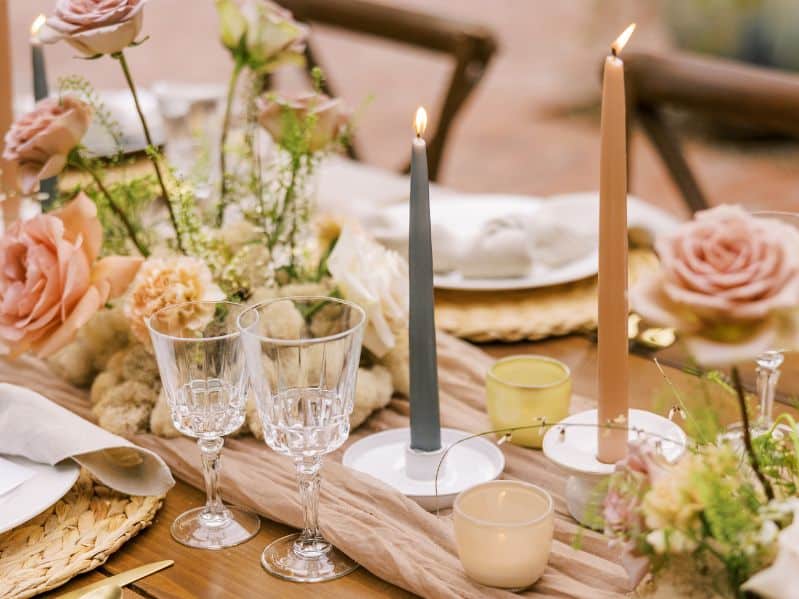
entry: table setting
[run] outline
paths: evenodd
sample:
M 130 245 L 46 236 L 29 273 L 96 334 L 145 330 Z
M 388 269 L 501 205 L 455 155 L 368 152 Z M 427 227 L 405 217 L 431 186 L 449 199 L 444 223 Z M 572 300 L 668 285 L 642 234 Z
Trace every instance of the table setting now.
M 290 95 L 270 86 L 280 69 L 302 63 L 310 29 L 272 2 L 218 0 L 219 37 L 232 62 L 228 89 L 163 84 L 140 90 L 126 57 L 147 41 L 144 1 L 109 3 L 61 0 L 31 28 L 36 103 L 19 102 L 4 139 L 3 159 L 15 181 L 4 189 L 0 269 L 0 595 L 22 599 L 69 584 L 63 597 L 119 597 L 127 584 L 145 596 L 162 597 L 192 568 L 208 569 L 187 595 L 214 595 L 228 580 L 239 597 L 262 591 L 348 594 L 349 579 L 426 597 L 740 597 L 793 598 L 779 582 L 792 574 L 799 474 L 795 412 L 775 404 L 783 358 L 799 346 L 799 230 L 791 215 L 720 205 L 683 222 L 629 193 L 624 49 L 636 29 L 632 23 L 611 44 L 603 64 L 598 190 L 538 196 L 462 193 L 428 180 L 427 110 L 409 115 L 410 175 L 394 174 L 341 156 L 357 128 L 357 113 L 326 93 L 321 68 L 310 69 L 310 91 Z M 117 63 L 128 89 L 100 93 L 78 74 L 48 90 L 42 44 L 67 44 L 85 58 Z M 679 345 L 695 368 L 693 374 L 660 363 L 657 351 Z M 740 375 L 745 364 L 757 366 L 754 389 Z M 277 537 L 275 522 L 296 530 Z M 102 578 L 72 578 L 98 569 Z M 13 98 L 1 107 L 13 116 Z

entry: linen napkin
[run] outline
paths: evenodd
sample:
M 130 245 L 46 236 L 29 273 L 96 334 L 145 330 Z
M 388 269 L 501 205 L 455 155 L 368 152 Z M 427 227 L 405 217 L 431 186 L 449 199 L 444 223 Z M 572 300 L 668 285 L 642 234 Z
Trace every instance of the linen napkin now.
M 152 451 L 138 447 L 126 440 L 94 425 L 30 389 L 0 382 L 0 454 L 22 456 L 33 461 L 53 465 L 70 457 L 91 472 L 102 484 L 127 495 L 145 496 L 163 495 L 175 483 L 167 464 Z

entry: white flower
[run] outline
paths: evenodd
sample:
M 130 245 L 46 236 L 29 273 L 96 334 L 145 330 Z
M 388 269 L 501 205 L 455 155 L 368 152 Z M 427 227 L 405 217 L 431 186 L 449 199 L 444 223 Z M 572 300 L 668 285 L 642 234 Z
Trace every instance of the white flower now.
M 409 315 L 408 264 L 400 255 L 385 248 L 361 232 L 350 226 L 345 226 L 332 253 L 328 259 L 328 269 L 345 298 L 362 306 L 366 312 L 368 320 L 363 345 L 379 358 L 395 347 L 397 331 L 407 326 Z
M 656 529 L 647 534 L 646 539 L 647 543 L 659 554 L 663 554 L 667 553 L 672 554 L 687 553 L 693 551 L 697 546 L 696 542 L 691 539 L 679 530 L 671 529 L 666 530 L 662 529 Z
M 757 573 L 742 585 L 741 590 L 754 593 L 765 599 L 799 599 L 799 585 L 796 580 L 797 572 L 799 572 L 799 509 L 795 509 L 793 523 L 781 531 L 777 536 L 778 550 L 776 559 L 771 566 Z

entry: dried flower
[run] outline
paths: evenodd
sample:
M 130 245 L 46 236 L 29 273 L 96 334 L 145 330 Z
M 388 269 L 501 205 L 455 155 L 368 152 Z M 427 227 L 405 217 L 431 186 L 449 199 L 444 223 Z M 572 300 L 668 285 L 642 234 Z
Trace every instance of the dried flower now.
M 191 301 L 219 301 L 225 298 L 224 294 L 214 282 L 210 271 L 205 263 L 193 257 L 178 256 L 166 259 L 158 258 L 148 259 L 143 265 L 133 284 L 125 305 L 125 313 L 130 321 L 132 331 L 136 338 L 149 347 L 151 343 L 146 323 L 146 319 L 162 308 Z M 193 330 L 201 330 L 213 316 L 213 311 L 209 313 L 208 306 L 186 306 L 186 312 L 175 316 L 179 319 L 182 328 Z

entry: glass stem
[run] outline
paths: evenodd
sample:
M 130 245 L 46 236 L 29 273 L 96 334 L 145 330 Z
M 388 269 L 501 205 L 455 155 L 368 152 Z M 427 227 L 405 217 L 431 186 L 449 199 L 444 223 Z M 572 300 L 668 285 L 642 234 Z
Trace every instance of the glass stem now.
M 300 459 L 296 461 L 300 495 L 304 518 L 304 528 L 296 542 L 294 548 L 295 552 L 305 558 L 313 558 L 318 557 L 328 552 L 331 546 L 322 536 L 319 530 L 318 517 L 319 494 L 321 483 L 320 471 L 321 467 L 321 457 Z
M 212 439 L 198 439 L 197 443 L 202 455 L 203 473 L 206 489 L 206 504 L 201 517 L 210 526 L 218 526 L 224 524 L 229 518 L 223 503 L 219 487 L 220 456 L 224 441 L 220 436 Z
M 766 426 L 770 426 L 773 421 L 773 406 L 775 399 L 777 386 L 780 376 L 780 368 L 784 360 L 783 354 L 778 351 L 767 351 L 757 357 L 757 389 L 760 400 L 760 405 L 759 424 Z

